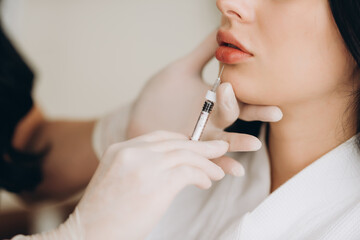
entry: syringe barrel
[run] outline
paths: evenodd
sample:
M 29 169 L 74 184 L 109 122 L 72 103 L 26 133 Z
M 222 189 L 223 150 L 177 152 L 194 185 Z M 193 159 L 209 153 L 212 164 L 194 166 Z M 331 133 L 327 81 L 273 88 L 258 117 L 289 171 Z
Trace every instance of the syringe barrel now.
M 207 122 L 209 118 L 209 116 L 214 106 L 214 104 L 212 101 L 206 100 L 204 104 L 201 112 L 197 122 L 195 128 L 191 137 L 191 140 L 195 141 L 199 141 L 201 137 Z

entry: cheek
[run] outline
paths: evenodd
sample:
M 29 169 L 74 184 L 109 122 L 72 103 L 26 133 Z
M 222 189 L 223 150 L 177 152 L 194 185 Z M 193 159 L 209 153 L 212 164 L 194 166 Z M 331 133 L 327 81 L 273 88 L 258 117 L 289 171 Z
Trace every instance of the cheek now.
M 284 85 L 280 83 L 277 79 L 274 79 L 270 76 L 263 75 L 264 71 L 260 70 L 259 65 L 254 63 L 250 63 L 248 64 L 243 64 L 240 66 L 227 66 L 223 74 L 222 81 L 231 83 L 233 87 L 236 96 L 238 100 L 244 103 L 250 104 L 263 105 L 280 105 L 279 103 L 285 98 L 284 93 L 286 93 Z

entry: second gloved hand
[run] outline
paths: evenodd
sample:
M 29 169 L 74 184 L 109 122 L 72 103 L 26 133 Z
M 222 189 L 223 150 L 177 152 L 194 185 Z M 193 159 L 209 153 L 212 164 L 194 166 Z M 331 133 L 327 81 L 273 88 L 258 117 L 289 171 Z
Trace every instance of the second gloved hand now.
M 84 230 L 84 234 L 87 240 L 98 239 L 143 239 L 154 227 L 179 191 L 189 185 L 195 185 L 203 189 L 208 189 L 212 184 L 211 180 L 219 180 L 225 176 L 222 169 L 210 160 L 223 156 L 227 151 L 229 145 L 223 141 L 215 141 L 195 142 L 188 140 L 187 136 L 180 134 L 160 131 L 132 139 L 128 141 L 112 145 L 106 152 L 77 209 L 79 213 Z
M 49 232 L 31 236 L 17 236 L 13 240 L 82 240 L 117 239 L 136 240 L 144 239 L 158 222 L 178 193 L 187 186 L 194 185 L 202 189 L 207 189 L 211 187 L 213 181 L 221 180 L 225 175 L 222 169 L 211 160 L 222 156 L 227 152 L 229 145 L 223 141 L 211 141 L 197 142 L 191 141 L 183 134 L 162 131 L 158 131 L 123 142 L 112 145 L 108 149 L 101 160 L 97 170 L 86 190 L 84 195 L 74 212 L 67 221 L 58 228 Z

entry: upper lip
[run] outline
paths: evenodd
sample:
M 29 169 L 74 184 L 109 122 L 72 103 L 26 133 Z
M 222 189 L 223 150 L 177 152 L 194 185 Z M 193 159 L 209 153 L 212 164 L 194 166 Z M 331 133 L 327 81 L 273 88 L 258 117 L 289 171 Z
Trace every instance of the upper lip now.
M 236 39 L 234 35 L 229 32 L 225 31 L 219 30 L 217 34 L 217 41 L 219 46 L 223 46 L 227 44 L 230 44 L 235 46 L 241 50 L 242 51 L 251 55 L 253 55 L 250 51 L 245 48 L 241 42 Z

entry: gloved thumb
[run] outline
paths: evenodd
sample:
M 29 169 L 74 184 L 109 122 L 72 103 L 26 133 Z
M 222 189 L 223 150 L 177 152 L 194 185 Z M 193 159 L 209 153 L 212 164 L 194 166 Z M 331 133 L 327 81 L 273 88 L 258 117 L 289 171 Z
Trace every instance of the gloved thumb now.
M 217 90 L 216 97 L 217 101 L 214 110 L 214 116 L 211 120 L 213 123 L 213 125 L 221 129 L 223 129 L 229 126 L 235 122 L 239 117 L 240 109 L 232 87 L 230 83 L 224 83 L 220 84 Z

